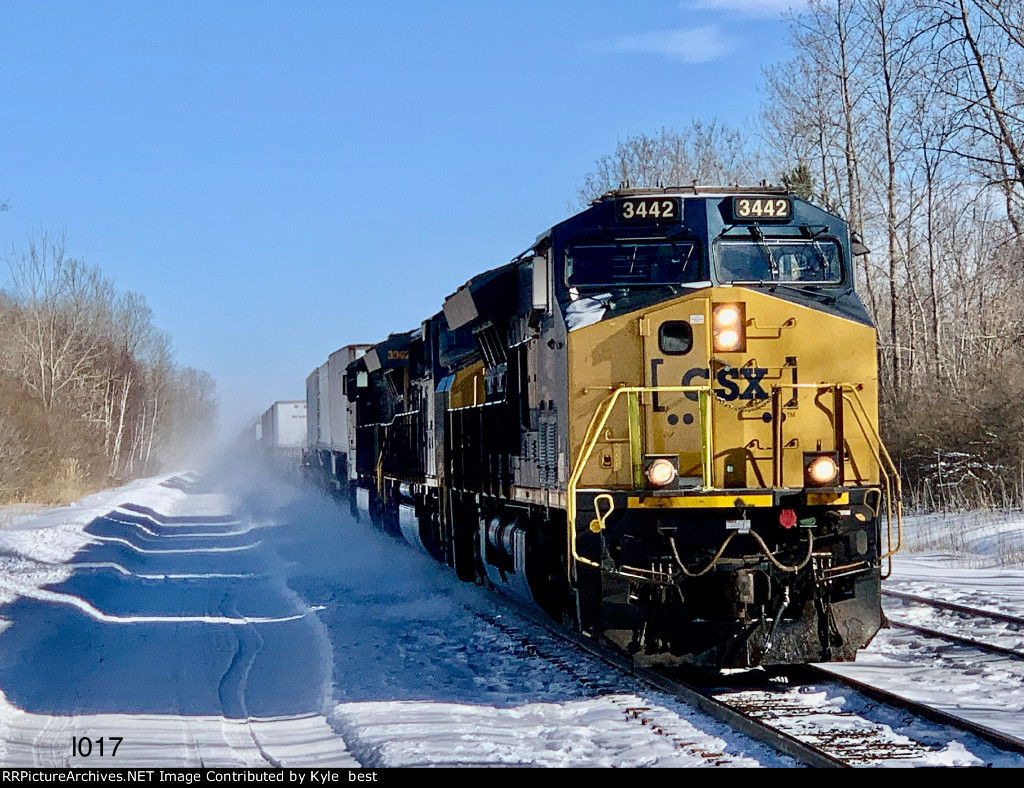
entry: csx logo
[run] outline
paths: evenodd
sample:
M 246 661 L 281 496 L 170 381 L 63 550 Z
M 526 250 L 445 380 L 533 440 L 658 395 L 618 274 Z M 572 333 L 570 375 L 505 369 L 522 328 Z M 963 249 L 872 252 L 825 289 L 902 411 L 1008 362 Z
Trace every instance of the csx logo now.
M 714 388 L 713 393 L 724 401 L 769 399 L 769 392 L 764 389 L 761 384 L 769 370 L 765 368 L 749 367 L 736 368 L 726 367 L 719 370 L 715 376 L 715 380 L 721 388 Z M 708 380 L 710 375 L 709 368 L 692 368 L 683 375 L 682 386 L 698 385 L 699 379 Z M 688 392 L 684 395 L 693 402 L 698 400 L 698 393 Z

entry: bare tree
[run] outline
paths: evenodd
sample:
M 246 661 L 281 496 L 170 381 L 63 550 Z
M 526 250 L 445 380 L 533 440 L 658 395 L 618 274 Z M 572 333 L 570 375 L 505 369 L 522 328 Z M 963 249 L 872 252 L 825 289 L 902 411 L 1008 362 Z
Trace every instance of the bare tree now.
M 215 383 L 205 372 L 175 367 L 169 335 L 153 327 L 151 310 L 140 293 L 118 293 L 97 268 L 67 254 L 64 236 L 54 240 L 45 235 L 29 242 L 26 252 L 9 255 L 10 284 L 0 292 L 0 464 L 0 501 L 17 495 L 55 501 L 81 494 L 84 485 L 96 486 L 159 469 L 165 460 L 180 460 L 188 443 L 211 436 L 216 418 Z
M 104 408 L 107 452 L 110 459 L 110 475 L 117 478 L 122 472 L 122 447 L 132 442 L 132 435 L 138 428 L 138 412 L 144 408 L 146 371 L 140 359 L 155 330 L 152 325 L 152 313 L 144 297 L 137 293 L 129 292 L 118 296 L 113 307 L 111 329 L 111 351 L 106 358 L 106 380 L 104 396 Z M 127 465 L 131 466 L 131 452 L 127 457 Z
M 810 0 L 804 12 L 789 14 L 790 37 L 795 58 L 765 70 L 768 97 L 762 109 L 763 140 L 777 168 L 790 168 L 794 162 L 807 165 L 815 174 L 819 185 L 815 192 L 820 203 L 848 219 L 853 232 L 866 237 L 870 221 L 863 202 L 865 171 L 872 169 L 869 159 L 875 154 L 868 129 L 869 113 L 867 53 L 859 44 L 870 38 L 870 30 L 853 0 Z M 860 256 L 861 275 L 870 309 L 877 314 L 880 304 L 872 255 Z
M 578 206 L 584 206 L 607 191 L 624 186 L 643 188 L 697 183 L 707 185 L 724 185 L 754 180 L 757 166 L 750 146 L 742 133 L 716 120 L 706 123 L 696 120 L 681 132 L 663 128 L 653 135 L 634 134 L 619 142 L 614 152 L 598 158 L 594 170 L 586 175 L 582 186 L 577 187 Z
M 146 473 L 153 469 L 154 451 L 163 422 L 166 403 L 170 397 L 168 389 L 175 373 L 170 335 L 151 326 L 144 345 L 138 350 L 144 376 L 135 408 L 130 451 L 125 460 L 124 470 L 129 476 L 137 472 Z
M 180 462 L 188 460 L 193 451 L 208 444 L 216 428 L 217 412 L 216 382 L 207 372 L 189 367 L 185 367 L 176 373 L 170 383 L 171 396 L 170 417 L 165 423 L 167 445 L 165 449 L 168 458 Z
M 880 143 L 881 150 L 871 163 L 878 168 L 867 183 L 878 187 L 874 197 L 884 222 L 888 267 L 888 313 L 890 395 L 899 399 L 903 388 L 905 368 L 913 364 L 914 311 L 920 304 L 916 291 L 912 257 L 915 241 L 912 229 L 916 203 L 913 156 L 915 152 L 908 142 L 908 133 L 914 120 L 914 91 L 918 78 L 921 55 L 916 44 L 920 35 L 910 0 L 861 0 L 852 4 L 852 13 L 859 18 L 859 27 L 867 36 L 857 44 L 862 51 L 865 70 L 865 102 L 868 109 L 866 131 Z
M 971 144 L 953 149 L 955 153 L 973 164 L 976 172 L 1003 195 L 1008 217 L 1019 239 L 1024 237 L 1024 6 L 1017 0 L 937 0 L 925 3 L 919 0 L 920 8 L 934 37 L 937 85 L 953 102 L 958 121 L 968 133 Z
M 19 374 L 27 388 L 37 396 L 49 410 L 57 398 L 77 387 L 84 387 L 102 348 L 102 334 L 97 328 L 108 320 L 113 288 L 96 267 L 67 255 L 64 236 L 52 240 L 44 233 L 38 240 L 30 240 L 26 254 L 13 252 L 8 258 L 11 274 L 11 285 L 6 295 L 18 308 L 12 329 Z

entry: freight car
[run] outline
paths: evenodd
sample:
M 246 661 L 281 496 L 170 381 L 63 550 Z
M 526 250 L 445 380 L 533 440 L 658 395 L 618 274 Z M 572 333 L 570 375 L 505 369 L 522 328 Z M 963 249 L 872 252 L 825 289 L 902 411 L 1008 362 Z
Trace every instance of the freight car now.
M 333 491 L 348 491 L 350 467 L 347 458 L 354 449 L 355 435 L 353 424 L 354 414 L 345 395 L 345 378 L 348 365 L 365 353 L 370 345 L 349 345 L 331 353 L 326 362 L 317 368 L 307 377 L 306 388 L 307 431 L 302 457 L 303 473 Z
M 300 401 L 277 401 L 261 414 L 257 441 L 265 456 L 280 460 L 292 460 L 300 456 L 303 451 L 307 432 L 306 417 L 307 402 Z
M 448 564 L 462 580 L 494 586 L 596 640 L 615 646 L 641 662 L 721 669 L 852 660 L 884 624 L 879 589 L 900 541 L 900 480 L 878 435 L 876 332 L 854 286 L 854 244 L 841 218 L 776 187 L 617 189 L 547 231 L 511 262 L 473 277 L 418 327 L 370 346 L 345 367 L 346 419 L 354 436 L 337 488 L 374 522 Z

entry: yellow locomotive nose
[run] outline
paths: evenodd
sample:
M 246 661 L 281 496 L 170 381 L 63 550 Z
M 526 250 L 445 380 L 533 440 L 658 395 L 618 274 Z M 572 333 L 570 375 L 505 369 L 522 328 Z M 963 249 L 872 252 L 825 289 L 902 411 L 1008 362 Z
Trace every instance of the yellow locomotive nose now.
M 346 358 L 341 390 L 345 413 L 335 414 L 332 361 L 307 380 L 307 412 L 329 418 L 330 452 L 321 451 L 321 421 L 307 434 L 325 480 L 379 527 L 403 538 L 453 568 L 460 580 L 493 587 L 606 644 L 613 644 L 637 664 L 720 669 L 852 660 L 885 623 L 880 604 L 882 565 L 900 546 L 899 473 L 878 437 L 877 333 L 856 293 L 847 222 L 777 187 L 706 189 L 695 186 L 613 191 L 549 230 L 508 264 L 475 275 L 415 330 L 397 334 Z M 335 445 L 335 423 L 346 428 Z

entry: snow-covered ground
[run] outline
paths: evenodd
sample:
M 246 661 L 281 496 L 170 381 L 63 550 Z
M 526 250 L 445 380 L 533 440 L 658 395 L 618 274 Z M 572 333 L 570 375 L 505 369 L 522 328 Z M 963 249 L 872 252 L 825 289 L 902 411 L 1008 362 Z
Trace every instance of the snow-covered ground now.
M 611 689 L 588 679 L 605 669 L 584 657 L 569 667 L 536 656 L 515 637 L 515 618 L 425 556 L 353 520 L 337 503 L 317 492 L 246 467 L 213 488 L 186 494 L 176 476 L 140 481 L 60 509 L 0 512 L 0 764 L 7 766 L 323 766 L 352 767 L 517 765 L 591 767 L 788 766 L 792 763 L 675 700 L 626 681 Z M 935 698 L 1019 735 L 1024 681 L 1009 689 L 981 667 L 971 675 L 951 674 L 940 650 L 930 668 L 914 658 L 912 643 L 894 629 L 882 633 L 849 671 Z M 960 544 L 975 552 L 900 554 L 890 583 L 902 589 L 962 599 L 991 593 L 988 603 L 1024 609 L 1024 571 L 984 565 L 996 545 L 1021 540 L 1024 519 L 1005 518 Z M 925 765 L 981 765 L 971 754 L 947 746 Z M 72 738 L 86 737 L 93 743 L 90 757 L 72 756 Z M 936 523 L 911 519 L 907 537 L 935 527 Z
M 892 573 L 883 589 L 1024 617 L 1024 513 L 976 512 L 959 514 L 912 516 L 905 520 L 904 549 L 894 557 Z M 855 663 L 831 667 L 836 672 L 891 691 L 1024 740 L 1024 660 L 1006 660 L 940 641 L 923 640 L 920 636 L 895 628 L 881 631 L 868 649 L 860 653 Z M 884 600 L 891 618 L 914 623 L 915 616 L 906 614 L 900 601 Z

